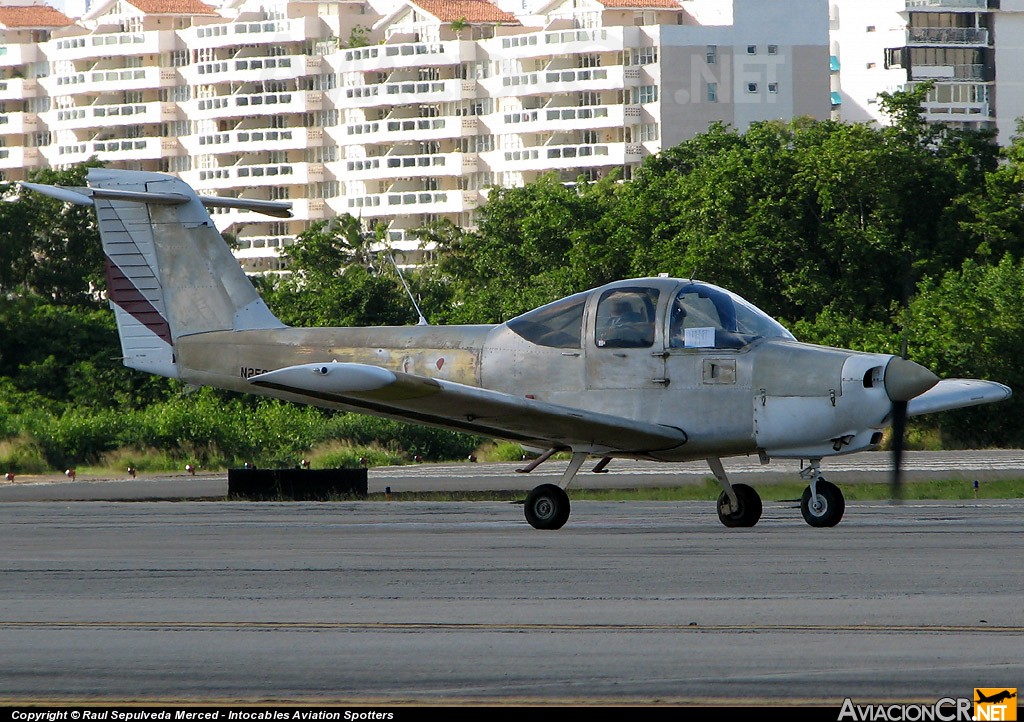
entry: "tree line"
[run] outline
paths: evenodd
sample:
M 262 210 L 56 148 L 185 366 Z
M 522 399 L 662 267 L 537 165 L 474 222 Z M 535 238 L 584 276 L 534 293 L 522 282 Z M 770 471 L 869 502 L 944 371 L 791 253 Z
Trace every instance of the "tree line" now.
M 990 378 L 1020 389 L 1024 378 L 1024 125 L 1008 145 L 1000 148 L 992 131 L 963 129 L 925 122 L 921 108 L 927 84 L 912 91 L 880 96 L 892 123 L 886 126 L 805 119 L 756 123 L 743 131 L 721 125 L 648 158 L 627 182 L 614 175 L 567 185 L 551 174 L 519 188 L 492 188 L 472 230 L 440 221 L 416 231 L 433 256 L 400 279 L 382 244 L 387 235 L 347 215 L 313 224 L 284 253 L 292 274 L 256 278 L 263 297 L 284 322 L 293 325 L 415 324 L 418 314 L 405 293 L 404 279 L 431 323 L 491 323 L 503 321 L 551 300 L 625 277 L 668 275 L 697 278 L 730 288 L 781 321 L 802 341 L 887 353 L 903 352 L 942 376 Z M 0 440 L 26 433 L 15 421 L 27 403 L 58 416 L 72 408 L 137 410 L 182 401 L 187 391 L 170 381 L 122 368 L 112 314 L 102 308 L 101 251 L 91 211 L 3 185 L 0 222 L 0 409 L 6 412 Z M 1024 446 L 1019 396 L 1003 403 L 916 419 L 916 429 L 948 446 Z M 39 182 L 83 185 L 84 167 L 36 174 Z M 454 448 L 431 453 L 461 455 L 477 440 L 453 436 Z M 260 401 L 220 398 L 255 408 Z

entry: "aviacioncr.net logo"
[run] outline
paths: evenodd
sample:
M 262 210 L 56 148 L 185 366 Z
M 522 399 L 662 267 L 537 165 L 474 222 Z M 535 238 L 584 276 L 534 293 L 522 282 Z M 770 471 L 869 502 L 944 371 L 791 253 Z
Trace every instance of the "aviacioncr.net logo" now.
M 916 704 L 858 705 L 848 698 L 843 703 L 838 718 L 839 722 L 973 722 L 972 700 L 964 698 L 943 698 L 930 705 Z

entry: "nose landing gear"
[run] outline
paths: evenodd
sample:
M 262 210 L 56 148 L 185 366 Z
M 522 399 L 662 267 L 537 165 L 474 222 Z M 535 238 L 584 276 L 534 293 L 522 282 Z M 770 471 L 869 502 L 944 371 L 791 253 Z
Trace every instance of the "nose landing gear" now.
M 832 527 L 837 525 L 843 517 L 845 510 L 845 500 L 840 488 L 825 479 L 820 472 L 820 459 L 813 459 L 808 467 L 801 471 L 801 477 L 810 479 L 810 485 L 804 490 L 801 500 L 801 508 L 802 516 L 808 524 L 814 527 Z

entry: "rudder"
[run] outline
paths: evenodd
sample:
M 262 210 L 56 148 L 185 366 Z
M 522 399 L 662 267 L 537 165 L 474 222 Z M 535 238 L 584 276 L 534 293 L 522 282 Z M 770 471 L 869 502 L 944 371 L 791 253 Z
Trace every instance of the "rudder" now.
M 113 192 L 93 196 L 105 257 L 108 299 L 116 316 L 125 366 L 168 377 L 179 377 L 174 348 L 175 340 L 184 336 L 213 331 L 279 328 L 284 326 L 264 303 L 230 251 L 199 198 L 187 184 L 169 175 L 148 172 L 90 169 L 88 176 L 89 187 Z M 116 198 L 122 190 L 132 199 Z

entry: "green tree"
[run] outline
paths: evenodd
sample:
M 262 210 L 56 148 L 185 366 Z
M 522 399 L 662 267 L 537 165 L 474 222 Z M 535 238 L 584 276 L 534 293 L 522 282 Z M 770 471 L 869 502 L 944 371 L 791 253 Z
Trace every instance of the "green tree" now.
M 13 184 L 2 184 L 0 190 L 0 219 L 0 292 L 23 294 L 37 294 L 62 304 L 96 304 L 100 292 L 105 288 L 103 273 L 103 256 L 94 214 L 90 207 L 65 203 L 38 193 L 26 192 Z M 74 187 L 84 185 L 87 168 L 101 166 L 99 162 L 91 162 L 60 171 L 47 169 L 34 172 L 30 177 L 33 182 Z
M 924 278 L 910 306 L 908 334 L 912 358 L 930 368 L 943 377 L 962 377 L 991 379 L 1006 384 L 1017 391 L 1024 387 L 1024 314 L 1024 260 L 1006 255 L 996 264 L 988 265 L 972 260 L 935 278 Z M 941 427 L 945 444 L 952 446 L 993 446 L 1018 447 L 1024 443 L 1024 429 L 1014 421 L 1024 414 L 1024 400 L 1018 395 L 1005 402 L 938 415 L 928 421 Z
M 315 223 L 297 237 L 295 243 L 282 254 L 290 273 L 280 277 L 265 277 L 259 284 L 268 304 L 286 324 L 304 326 L 402 325 L 416 322 L 417 317 L 403 290 L 388 256 L 380 228 L 373 232 L 364 231 L 360 220 L 346 214 L 335 219 Z
M 572 186 L 562 183 L 555 174 L 550 174 L 522 187 L 491 189 L 487 203 L 480 209 L 477 229 L 460 235 L 455 241 L 439 250 L 439 270 L 451 282 L 458 305 L 452 311 L 451 320 L 466 323 L 482 323 L 502 321 L 560 297 L 613 279 L 628 267 L 628 259 L 611 254 L 604 242 L 610 210 L 619 191 L 612 177 L 594 183 L 580 182 Z

